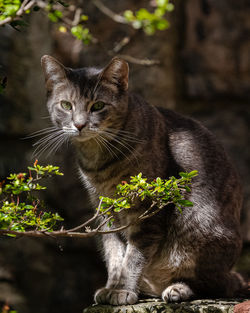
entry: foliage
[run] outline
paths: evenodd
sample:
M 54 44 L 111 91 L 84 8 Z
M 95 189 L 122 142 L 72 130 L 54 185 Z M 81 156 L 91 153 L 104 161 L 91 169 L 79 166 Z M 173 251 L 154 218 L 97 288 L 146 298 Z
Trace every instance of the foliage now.
M 168 179 L 162 179 L 158 177 L 150 183 L 147 182 L 147 178 L 143 178 L 141 173 L 136 176 L 132 176 L 129 183 L 125 181 L 118 185 L 116 194 L 119 198 L 100 197 L 101 203 L 101 207 L 100 212 L 110 215 L 114 212 L 119 212 L 125 209 L 129 209 L 134 206 L 138 199 L 141 201 L 148 200 L 150 201 L 150 208 L 158 210 L 164 208 L 168 204 L 172 203 L 182 212 L 182 207 L 189 207 L 193 205 L 191 201 L 185 199 L 185 195 L 190 191 L 191 179 L 197 175 L 198 171 L 193 171 L 189 173 L 180 172 L 180 178 L 176 178 L 173 176 Z M 115 220 L 112 218 L 108 221 L 111 223 Z M 109 209 L 112 208 L 112 211 Z
M 82 10 L 73 5 L 70 6 L 67 2 L 54 0 L 42 1 L 8 0 L 0 0 L 0 23 L 6 20 L 11 26 L 17 30 L 19 30 L 19 27 L 26 26 L 28 25 L 26 21 L 23 18 L 24 15 L 41 10 L 45 11 L 48 17 L 52 22 L 56 23 L 59 31 L 62 32 L 71 32 L 77 39 L 81 40 L 85 44 L 89 44 L 92 40 L 92 36 L 89 31 L 85 24 L 88 19 L 86 15 L 78 13 Z
M 171 177 L 168 179 L 162 179 L 158 177 L 149 183 L 146 178 L 142 177 L 142 173 L 135 176 L 131 176 L 130 182 L 123 181 L 116 188 L 116 195 L 112 198 L 101 196 L 99 205 L 94 216 L 82 224 L 69 230 L 54 230 L 56 223 L 63 220 L 57 213 L 52 213 L 47 211 L 43 202 L 34 196 L 34 192 L 45 190 L 47 188 L 41 185 L 37 182 L 42 179 L 56 175 L 63 175 L 57 166 L 50 165 L 44 166 L 38 165 L 36 161 L 32 167 L 28 167 L 29 173 L 10 174 L 6 179 L 0 183 L 0 231 L 2 234 L 17 235 L 39 236 L 48 232 L 54 236 L 76 237 L 80 238 L 87 237 L 100 233 L 105 233 L 119 231 L 128 227 L 132 224 L 137 223 L 156 214 L 161 210 L 167 208 L 167 204 L 174 204 L 181 214 L 183 207 L 193 206 L 192 202 L 186 199 L 187 195 L 191 190 L 191 179 L 197 175 L 197 171 L 193 171 L 189 173 L 180 172 L 180 178 Z M 105 224 L 111 226 L 115 219 L 117 213 L 122 211 L 131 209 L 138 205 L 138 201 L 144 202 L 144 211 L 130 223 L 114 229 L 103 231 L 102 228 Z M 101 216 L 103 217 L 95 229 L 91 229 L 89 225 Z M 75 232 L 81 229 L 85 229 L 85 232 Z
M 136 29 L 143 29 L 146 34 L 148 35 L 152 35 L 154 34 L 156 30 L 164 30 L 168 28 L 169 27 L 169 23 L 164 17 L 167 12 L 169 12 L 173 11 L 174 7 L 173 3 L 169 3 L 169 0 L 155 0 L 155 8 L 153 13 L 149 12 L 147 9 L 143 8 L 140 9 L 134 13 L 130 10 L 126 10 L 124 13 L 124 16 L 129 23 Z
M 92 35 L 90 33 L 88 28 L 82 26 L 84 25 L 78 25 L 71 28 L 71 32 L 77 39 L 82 41 L 84 44 L 88 44 L 90 43 L 92 39 Z
M 19 313 L 15 310 L 12 310 L 7 303 L 5 304 L 4 304 L 1 310 L 1 313 Z
M 33 229 L 47 231 L 52 231 L 57 222 L 64 220 L 56 213 L 46 212 L 44 203 L 37 198 L 33 192 L 45 190 L 47 188 L 37 183 L 42 179 L 58 175 L 64 175 L 59 172 L 59 167 L 50 165 L 44 166 L 38 165 L 36 160 L 33 167 L 28 167 L 29 173 L 10 174 L 10 176 L 0 183 L 0 229 L 5 230 L 18 231 L 22 232 Z
M 69 32 L 74 36 L 85 44 L 88 44 L 95 40 L 86 26 L 86 22 L 88 21 L 88 16 L 82 13 L 80 6 L 73 5 L 73 1 L 70 5 L 65 1 L 50 0 L 44 1 L 18 0 L 0 0 L 0 22 L 6 20 L 10 25 L 16 29 L 21 26 L 27 26 L 27 24 L 23 18 L 23 15 L 42 10 L 46 12 L 49 19 L 58 25 L 58 30 L 61 32 Z M 142 8 L 135 12 L 127 10 L 120 16 L 114 13 L 109 16 L 114 15 L 119 16 L 119 20 L 130 25 L 136 29 L 142 29 L 146 34 L 150 35 L 154 34 L 156 30 L 164 30 L 169 27 L 169 23 L 164 16 L 165 16 L 167 12 L 171 12 L 174 8 L 174 5 L 167 0 L 155 0 L 150 2 L 150 5 L 154 7 L 153 13 L 146 9 Z M 102 11 L 104 12 L 108 11 L 113 12 L 109 9 Z M 101 4 L 102 8 L 105 5 Z
M 8 17 L 12 17 L 16 15 L 17 12 L 21 6 L 22 3 L 21 0 L 0 0 L 0 11 L 1 15 L 0 16 L 0 20 L 3 20 Z

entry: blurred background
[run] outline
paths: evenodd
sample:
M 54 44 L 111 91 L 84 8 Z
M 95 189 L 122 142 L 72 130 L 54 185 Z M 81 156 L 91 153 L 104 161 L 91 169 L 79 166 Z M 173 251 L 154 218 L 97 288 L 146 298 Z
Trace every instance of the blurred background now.
M 53 56 L 69 67 L 105 66 L 116 53 L 117 46 L 127 37 L 130 41 L 118 52 L 130 61 L 130 91 L 138 93 L 154 105 L 169 108 L 197 119 L 213 132 L 224 145 L 241 177 L 244 190 L 244 203 L 242 215 L 242 232 L 244 240 L 243 254 L 237 265 L 238 270 L 248 278 L 250 274 L 250 209 L 250 138 L 249 134 L 250 114 L 250 2 L 246 0 L 174 0 L 175 9 L 167 17 L 171 25 L 169 29 L 156 32 L 152 37 L 127 25 L 119 24 L 103 13 L 90 1 L 79 1 L 89 18 L 88 25 L 94 37 L 99 41 L 95 44 L 85 45 L 68 33 L 59 32 L 44 12 L 37 12 L 26 17 L 29 27 L 16 31 L 8 25 L 0 29 L 0 72 L 8 77 L 8 83 L 5 91 L 0 97 L 0 178 L 4 178 L 11 172 L 25 171 L 27 166 L 34 162 L 32 143 L 36 141 L 31 139 L 21 139 L 29 134 L 50 125 L 46 106 L 44 82 L 40 65 L 41 55 L 48 54 Z M 81 312 L 83 308 L 92 303 L 94 291 L 105 284 L 106 271 L 95 239 L 20 239 L 0 238 L 0 301 L 7 302 L 21 313 L 52 313 Z M 92 213 L 87 194 L 78 179 L 73 150 L 65 147 L 47 159 L 46 155 L 39 157 L 39 163 L 45 165 L 49 163 L 60 166 L 65 175 L 56 179 L 50 184 L 46 194 L 46 200 L 49 206 L 54 208 L 65 218 L 65 227 L 77 225 L 88 218 Z M 118 13 L 127 9 L 134 10 L 144 7 L 149 7 L 149 1 L 102 0 L 105 6 Z M 139 64 L 148 59 L 159 61 L 148 66 Z

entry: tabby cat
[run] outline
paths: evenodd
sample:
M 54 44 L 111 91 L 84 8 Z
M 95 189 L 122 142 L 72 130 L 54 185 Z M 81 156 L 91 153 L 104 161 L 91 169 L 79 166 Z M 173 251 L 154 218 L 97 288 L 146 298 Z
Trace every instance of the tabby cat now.
M 158 108 L 145 102 L 142 98 L 128 92 L 128 65 L 123 59 L 115 58 L 103 69 L 91 68 L 73 69 L 66 67 L 50 56 L 44 55 L 41 60 L 45 77 L 48 99 L 47 105 L 54 126 L 47 137 L 53 149 L 70 137 L 77 151 L 80 175 L 85 186 L 89 191 L 93 206 L 97 205 L 99 195 L 113 196 L 117 184 L 140 172 L 150 181 L 157 177 L 166 178 L 173 175 L 177 177 L 180 171 L 198 170 L 199 174 L 193 181 L 191 194 L 187 197 L 195 205 L 183 209 L 182 215 L 174 206 L 163 210 L 154 216 L 119 233 L 103 235 L 102 240 L 108 275 L 106 286 L 96 291 L 94 300 L 98 303 L 108 303 L 113 305 L 132 304 L 137 302 L 139 295 L 158 296 L 167 302 L 181 301 L 196 297 L 232 297 L 244 284 L 241 276 L 231 270 L 241 250 L 241 240 L 239 223 L 242 194 L 237 175 L 222 147 L 211 133 L 198 122 L 166 109 Z M 124 225 L 144 211 L 142 205 L 122 215 L 116 220 L 115 225 Z

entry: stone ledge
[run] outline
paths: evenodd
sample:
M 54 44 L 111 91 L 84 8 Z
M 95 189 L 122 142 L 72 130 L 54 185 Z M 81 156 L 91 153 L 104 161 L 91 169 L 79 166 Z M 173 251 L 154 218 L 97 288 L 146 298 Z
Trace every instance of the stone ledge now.
M 83 313 L 234 313 L 234 306 L 249 299 L 242 299 L 224 300 L 226 299 L 212 300 L 208 299 L 204 300 L 196 300 L 188 302 L 176 303 L 172 303 L 168 304 L 159 299 L 151 299 L 147 300 L 140 300 L 137 304 L 124 306 L 98 305 L 93 305 L 85 309 L 84 309 Z M 250 308 L 246 312 L 250 313 Z

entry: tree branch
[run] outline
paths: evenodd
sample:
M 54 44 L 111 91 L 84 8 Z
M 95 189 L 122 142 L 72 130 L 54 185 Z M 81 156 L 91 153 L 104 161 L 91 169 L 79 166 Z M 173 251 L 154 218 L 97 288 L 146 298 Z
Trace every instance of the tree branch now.
M 78 232 L 76 231 L 88 225 L 96 219 L 104 214 L 107 210 L 100 214 L 101 204 L 102 202 L 100 201 L 97 211 L 94 216 L 87 221 L 80 225 L 74 228 L 67 230 L 62 229 L 58 231 L 39 231 L 35 230 L 22 232 L 18 231 L 6 230 L 0 230 L 0 235 L 7 235 L 19 237 L 30 237 L 41 238 L 47 236 L 53 238 L 87 238 L 92 237 L 99 234 L 103 235 L 113 233 L 120 232 L 126 229 L 135 224 L 137 224 L 153 216 L 163 209 L 163 206 L 158 207 L 157 209 L 151 212 L 151 210 L 158 204 L 153 201 L 149 208 L 129 223 L 125 225 L 108 230 L 101 230 L 101 228 L 111 220 L 114 216 L 112 215 L 104 219 L 96 228 L 92 230 L 85 229 L 85 232 Z M 109 211 L 111 208 L 108 208 Z
M 128 24 L 127 20 L 122 16 L 118 14 L 117 14 L 104 5 L 100 0 L 92 0 L 92 3 L 104 14 L 113 20 L 118 23 L 127 24 Z
M 15 16 L 7 17 L 6 19 L 2 20 L 0 20 L 0 26 L 4 25 L 11 22 L 15 20 L 18 20 L 20 16 L 22 16 L 25 12 L 26 11 L 32 8 L 36 3 L 36 1 L 34 0 L 24 0 L 21 6 L 18 11 L 17 11 Z
M 97 211 L 94 216 L 87 221 L 80 225 L 76 227 L 69 230 L 70 232 L 74 232 L 75 231 L 85 227 L 88 225 L 93 221 L 97 219 L 97 218 L 100 214 L 99 215 L 100 211 L 102 202 L 102 199 L 101 199 L 98 206 Z
M 127 55 L 120 54 L 116 55 L 131 63 L 137 64 L 140 65 L 150 66 L 155 65 L 159 65 L 160 63 L 160 61 L 158 60 L 142 59 L 136 58 L 132 56 L 128 55 Z

